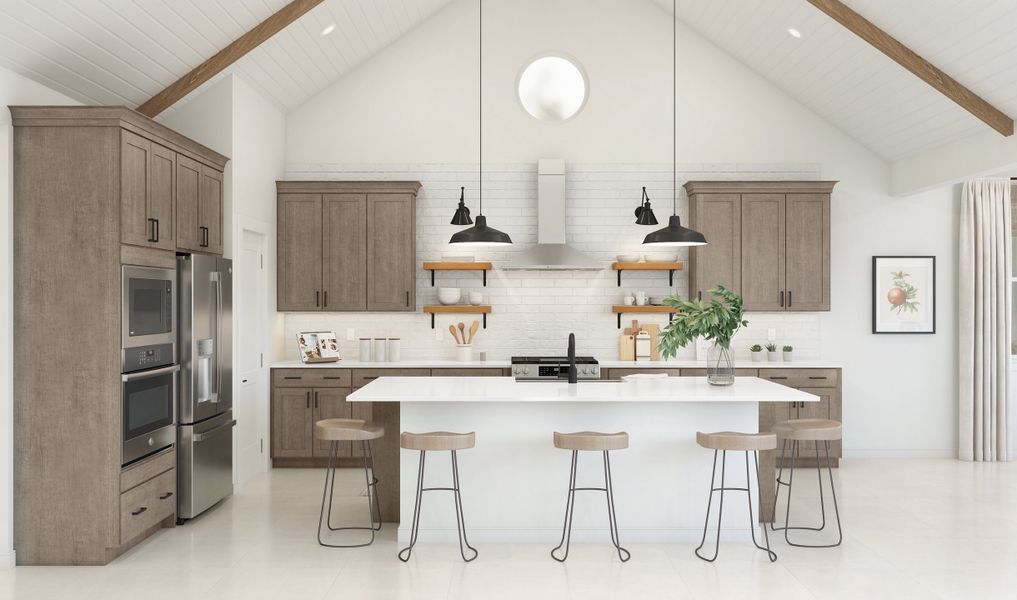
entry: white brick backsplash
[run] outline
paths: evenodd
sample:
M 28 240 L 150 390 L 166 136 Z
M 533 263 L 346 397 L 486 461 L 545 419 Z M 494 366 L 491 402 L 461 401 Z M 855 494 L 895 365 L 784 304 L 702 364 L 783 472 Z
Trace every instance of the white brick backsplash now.
M 605 360 L 618 359 L 618 328 L 611 304 L 621 304 L 625 292 L 645 291 L 650 296 L 687 295 L 688 277 L 685 271 L 675 272 L 674 288 L 668 288 L 667 272 L 624 272 L 620 289 L 610 264 L 618 253 L 645 254 L 640 241 L 652 228 L 635 225 L 633 213 L 645 185 L 658 219 L 663 225 L 671 211 L 673 184 L 672 166 L 645 164 L 567 164 L 567 240 L 570 245 L 604 263 L 605 271 L 489 271 L 487 288 L 482 287 L 479 272 L 437 272 L 435 288 L 430 286 L 430 272 L 417 271 L 417 313 L 285 313 L 286 358 L 297 358 L 295 337 L 299 331 L 330 330 L 338 332 L 343 357 L 357 359 L 358 343 L 345 341 L 345 329 L 354 327 L 356 337 L 401 337 L 403 358 L 454 358 L 454 348 L 447 325 L 461 321 L 469 323 L 475 315 L 436 315 L 436 327 L 444 339 L 438 341 L 421 306 L 437 303 L 437 287 L 462 287 L 464 300 L 470 290 L 480 291 L 494 312 L 488 316 L 488 328 L 478 332 L 475 350 L 487 351 L 490 359 L 505 359 L 516 354 L 564 354 L 568 332 L 576 333 L 579 351 Z M 417 261 L 440 260 L 442 254 L 474 254 L 477 259 L 500 263 L 536 242 L 536 163 L 484 165 L 484 212 L 492 226 L 511 234 L 515 245 L 506 249 L 477 248 L 464 251 L 448 245 L 449 237 L 460 228 L 448 224 L 459 197 L 459 187 L 465 185 L 467 206 L 478 215 L 476 164 L 289 165 L 287 180 L 420 180 L 423 185 L 417 199 Z M 815 313 L 749 313 L 749 325 L 735 335 L 735 356 L 747 359 L 750 344 L 765 344 L 769 327 L 777 330 L 778 345 L 792 344 L 799 359 L 821 358 L 819 316 Z M 812 164 L 703 164 L 679 165 L 677 213 L 686 221 L 689 203 L 680 186 L 689 179 L 819 179 L 819 166 Z M 666 326 L 667 315 L 622 315 L 624 327 L 634 319 Z M 679 353 L 682 358 L 695 358 L 697 350 L 690 347 Z M 688 251 L 680 248 L 674 253 L 687 261 Z

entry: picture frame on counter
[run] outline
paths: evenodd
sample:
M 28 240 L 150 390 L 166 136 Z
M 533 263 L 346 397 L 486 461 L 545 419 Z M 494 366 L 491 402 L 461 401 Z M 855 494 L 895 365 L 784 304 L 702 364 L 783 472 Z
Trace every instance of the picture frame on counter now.
M 936 256 L 872 256 L 872 334 L 936 334 Z
M 338 342 L 335 332 L 327 331 L 323 332 L 301 332 L 297 334 L 298 351 L 302 362 L 306 364 L 336 362 L 341 359 Z

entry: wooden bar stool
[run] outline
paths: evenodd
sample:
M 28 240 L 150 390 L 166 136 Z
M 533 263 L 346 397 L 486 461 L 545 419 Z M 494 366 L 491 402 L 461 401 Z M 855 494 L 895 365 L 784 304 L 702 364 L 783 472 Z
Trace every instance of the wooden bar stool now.
M 383 436 L 385 431 L 382 427 L 357 419 L 328 419 L 315 422 L 314 437 L 318 440 L 330 442 L 330 448 L 317 535 L 318 543 L 323 546 L 338 548 L 351 548 L 368 546 L 374 542 L 375 534 L 381 527 L 381 516 L 377 490 L 378 479 L 374 475 L 374 465 L 370 442 Z M 368 503 L 371 521 L 371 526 L 333 527 L 331 520 L 336 464 L 338 460 L 338 445 L 340 441 L 360 442 L 363 448 L 365 480 L 367 485 Z M 322 539 L 322 525 L 324 521 L 330 531 L 370 530 L 371 534 L 370 541 L 357 544 L 327 544 Z M 325 516 L 326 511 L 326 497 L 327 499 L 327 520 Z
M 611 540 L 622 562 L 628 561 L 632 555 L 628 550 L 620 546 L 609 457 L 609 451 L 628 448 L 629 438 L 626 432 L 610 433 L 587 432 L 565 433 L 554 432 L 553 441 L 555 447 L 572 451 L 570 476 L 562 538 L 558 546 L 551 550 L 551 555 L 556 561 L 563 562 L 568 558 L 575 495 L 575 491 L 602 491 L 606 494 Z M 603 488 L 597 487 L 576 487 L 577 459 L 579 451 L 602 451 L 603 459 L 605 484 Z M 556 554 L 564 545 L 564 555 L 559 558 Z
M 771 517 L 771 529 L 775 531 L 783 530 L 786 543 L 792 546 L 811 548 L 829 548 L 839 546 L 843 540 L 830 457 L 830 441 L 842 440 L 842 423 L 834 420 L 818 419 L 796 419 L 778 423 L 771 429 L 782 442 L 776 485 L 773 511 Z M 820 527 L 790 526 L 790 509 L 795 460 L 800 456 L 800 445 L 802 441 L 814 442 L 817 474 L 819 486 L 821 517 Z M 830 489 L 838 534 L 836 543 L 811 545 L 791 542 L 789 538 L 789 530 L 824 532 L 826 525 L 825 497 L 823 491 L 823 470 L 821 466 L 819 448 L 821 441 L 825 449 L 827 474 L 830 482 Z M 788 495 L 783 528 L 775 526 L 775 515 L 781 486 L 787 487 Z M 784 460 L 789 441 L 791 445 L 791 455 L 788 468 L 790 473 L 787 482 L 783 481 Z
M 776 561 L 777 555 L 771 550 L 765 523 L 762 529 L 766 546 L 760 546 L 756 539 L 755 530 L 757 524 L 752 511 L 751 481 L 749 463 L 749 453 L 753 454 L 758 489 L 759 474 L 758 463 L 758 451 L 776 450 L 776 436 L 772 433 L 755 433 L 723 432 L 709 433 L 697 432 L 697 443 L 704 448 L 715 450 L 714 454 L 709 497 L 703 535 L 700 545 L 695 550 L 695 555 L 708 562 L 715 561 L 719 553 L 719 548 L 724 496 L 724 491 L 743 491 L 747 493 L 750 531 L 753 543 L 757 548 L 766 551 L 771 562 Z M 746 484 L 745 488 L 725 486 L 726 451 L 745 451 Z M 716 544 L 713 556 L 708 558 L 699 552 L 705 544 L 710 517 L 710 512 L 714 492 L 720 492 Z M 715 487 L 717 459 L 718 452 L 721 456 L 721 478 L 720 487 Z
M 478 551 L 469 544 L 466 533 L 460 490 L 457 457 L 457 451 L 475 447 L 475 432 L 461 433 L 442 432 L 414 433 L 402 432 L 400 439 L 401 448 L 420 451 L 416 494 L 410 544 L 398 553 L 399 559 L 404 562 L 409 560 L 418 535 L 421 502 L 424 491 L 453 491 L 461 556 L 466 563 L 477 559 Z M 451 457 L 453 483 L 453 487 L 423 487 L 426 453 L 430 451 L 450 451 Z M 467 558 L 466 548 L 473 552 L 471 557 Z

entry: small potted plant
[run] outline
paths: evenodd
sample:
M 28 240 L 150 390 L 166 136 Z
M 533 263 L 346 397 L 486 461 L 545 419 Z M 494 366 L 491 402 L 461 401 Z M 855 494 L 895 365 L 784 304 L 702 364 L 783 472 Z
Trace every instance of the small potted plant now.
M 763 362 L 762 346 L 758 344 L 753 344 L 750 348 L 752 362 Z
M 792 362 L 793 358 L 793 345 L 783 345 L 783 362 Z
M 697 338 L 712 342 L 708 350 L 707 379 L 711 385 L 732 385 L 735 380 L 730 348 L 731 339 L 736 331 L 748 323 L 743 317 L 742 298 L 737 294 L 720 286 L 708 291 L 713 298 L 708 301 L 697 299 L 686 299 L 677 294 L 665 298 L 663 303 L 676 309 L 673 319 L 662 332 L 659 342 L 660 354 L 665 359 L 675 357 L 678 349 L 686 346 Z
M 779 357 L 776 344 L 772 343 L 768 343 L 765 347 L 766 347 L 768 360 L 770 362 L 778 362 Z

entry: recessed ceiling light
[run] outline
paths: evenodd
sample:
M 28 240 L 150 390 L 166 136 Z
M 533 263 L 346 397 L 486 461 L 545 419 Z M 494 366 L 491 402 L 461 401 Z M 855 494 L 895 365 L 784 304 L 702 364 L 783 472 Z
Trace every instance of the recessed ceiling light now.
M 791 36 L 798 39 L 802 38 L 802 33 L 798 30 L 797 29 L 792 27 L 793 28 L 788 28 L 787 31 Z
M 335 29 L 336 25 L 333 23 L 334 24 L 330 24 L 323 29 L 321 33 L 322 36 L 326 36 L 332 33 Z

